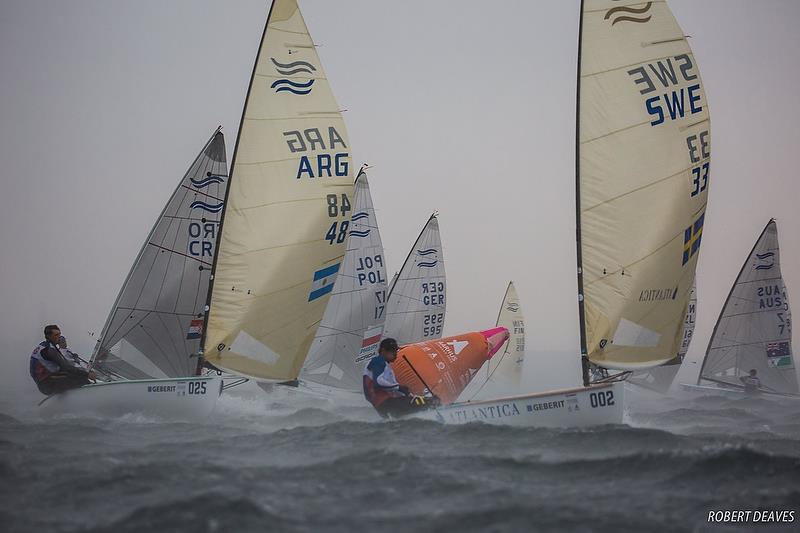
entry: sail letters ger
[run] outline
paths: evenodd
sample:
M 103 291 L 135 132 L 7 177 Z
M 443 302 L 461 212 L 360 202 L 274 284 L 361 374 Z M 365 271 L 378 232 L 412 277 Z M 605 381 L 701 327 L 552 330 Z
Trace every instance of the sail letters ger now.
M 585 346 L 589 359 L 600 366 L 621 369 L 639 369 L 659 365 L 675 357 L 681 343 L 682 328 L 701 243 L 710 176 L 710 131 L 709 110 L 697 63 L 683 33 L 664 1 L 584 0 L 580 53 L 578 128 L 578 195 L 579 242 L 582 274 Z
M 205 356 L 216 365 L 237 373 L 268 380 L 289 380 L 297 377 L 323 314 L 342 261 L 351 212 L 341 208 L 351 206 L 353 185 L 349 143 L 343 120 L 296 0 L 277 0 L 273 3 L 258 53 L 244 109 L 240 132 L 232 163 L 229 196 L 226 203 L 208 315 Z

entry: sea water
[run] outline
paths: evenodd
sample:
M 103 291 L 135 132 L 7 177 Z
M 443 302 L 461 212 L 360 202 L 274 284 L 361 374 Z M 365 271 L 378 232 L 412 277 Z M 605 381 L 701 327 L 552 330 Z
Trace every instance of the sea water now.
M 449 531 L 747 531 L 753 524 L 709 525 L 708 512 L 716 510 L 800 510 L 800 402 L 781 402 L 765 398 L 731 400 L 723 398 L 670 399 L 629 391 L 626 424 L 585 429 L 526 429 L 475 424 L 454 427 L 421 420 L 380 421 L 368 406 L 341 408 L 319 399 L 281 396 L 246 387 L 222 395 L 214 419 L 205 424 L 178 423 L 135 415 L 114 419 L 73 416 L 49 420 L 36 419 L 34 412 L 0 415 L 0 530 L 7 532 L 124 532 L 359 531 L 440 532 Z M 767 525 L 760 530 L 797 530 L 795 525 Z

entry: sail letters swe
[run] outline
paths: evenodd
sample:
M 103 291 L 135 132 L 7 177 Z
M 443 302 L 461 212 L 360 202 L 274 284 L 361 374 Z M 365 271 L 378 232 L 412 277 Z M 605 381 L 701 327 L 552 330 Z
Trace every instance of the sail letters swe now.
M 681 54 L 676 56 L 646 64 L 627 71 L 641 95 L 649 95 L 644 104 L 647 114 L 651 116 L 650 126 L 657 126 L 664 123 L 668 120 L 682 119 L 686 116 L 702 112 L 703 108 L 701 104 L 702 93 L 698 75 L 694 71 L 694 64 L 689 54 Z

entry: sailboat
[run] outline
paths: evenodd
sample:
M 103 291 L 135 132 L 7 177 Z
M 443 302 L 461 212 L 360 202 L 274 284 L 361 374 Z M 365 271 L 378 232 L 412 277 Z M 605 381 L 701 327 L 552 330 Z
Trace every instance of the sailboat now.
M 387 291 L 387 275 L 384 252 L 366 173 L 362 168 L 357 176 L 346 251 L 328 303 L 300 375 L 300 385 L 320 393 L 329 394 L 334 390 L 358 393 L 359 404 L 364 401 L 361 397 L 363 367 L 369 359 L 376 355 L 386 317 Z
M 224 137 L 218 128 L 178 184 L 140 250 L 109 314 L 90 361 L 90 366 L 102 381 L 50 397 L 41 406 L 49 412 L 77 412 L 115 415 L 133 411 L 183 418 L 205 418 L 212 412 L 222 388 L 222 380 L 212 376 L 196 377 L 199 342 L 209 278 L 222 205 L 228 183 Z
M 489 399 L 492 390 L 502 389 L 513 391 L 517 391 L 520 387 L 525 355 L 525 324 L 521 304 L 512 280 L 508 285 L 502 301 L 496 322 L 496 327 L 505 327 L 509 332 L 509 338 L 504 344 L 502 349 L 484 365 L 485 373 L 475 377 L 473 386 L 465 390 L 461 397 L 464 400 Z
M 708 106 L 695 59 L 684 35 L 665 2 L 622 3 L 614 0 L 585 0 L 581 2 L 577 79 L 576 168 L 576 219 L 578 302 L 583 386 L 574 389 L 474 402 L 460 402 L 435 410 L 439 419 L 450 424 L 477 421 L 510 425 L 569 426 L 622 422 L 625 384 L 620 381 L 631 371 L 656 367 L 674 358 L 681 341 L 682 327 L 694 279 L 707 203 L 710 156 L 710 127 Z
M 689 348 L 694 331 L 697 305 L 696 288 L 694 285 L 691 291 L 683 326 L 682 341 L 678 353 L 675 358 L 660 366 L 641 371 L 634 372 L 628 377 L 627 382 L 642 388 L 665 394 L 669 391 L 681 367 Z
M 433 213 L 426 222 L 399 272 L 392 281 L 388 295 L 384 336 L 394 338 L 400 346 L 441 338 L 443 333 L 446 309 L 446 280 L 443 251 L 437 214 Z
M 214 257 L 201 354 L 212 364 L 231 373 L 271 383 L 296 382 L 313 343 L 344 259 L 351 221 L 354 189 L 349 143 L 343 118 L 296 0 L 276 0 L 272 3 L 258 51 L 246 98 L 230 171 L 229 186 L 223 207 L 219 241 Z
M 743 265 L 733 285 L 714 328 L 696 384 L 681 384 L 684 389 L 695 393 L 740 396 L 745 393 L 741 378 L 747 375 L 754 368 L 761 383 L 761 394 L 788 396 L 799 398 L 798 381 L 791 345 L 791 315 L 787 292 L 781 273 L 777 225 L 772 218 L 765 227 Z

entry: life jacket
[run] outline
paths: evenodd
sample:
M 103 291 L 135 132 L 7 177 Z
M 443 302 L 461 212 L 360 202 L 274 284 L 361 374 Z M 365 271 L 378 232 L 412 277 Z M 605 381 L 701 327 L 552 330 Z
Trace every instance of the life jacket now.
M 376 408 L 393 396 L 391 390 L 380 386 L 377 382 L 378 376 L 382 375 L 388 366 L 386 361 L 382 356 L 378 355 L 370 360 L 365 369 L 362 377 L 364 397 Z
M 38 383 L 47 378 L 54 373 L 58 372 L 61 369 L 57 363 L 47 360 L 41 353 L 47 349 L 58 349 L 47 341 L 43 341 L 34 349 L 30 357 L 30 374 L 33 380 Z

